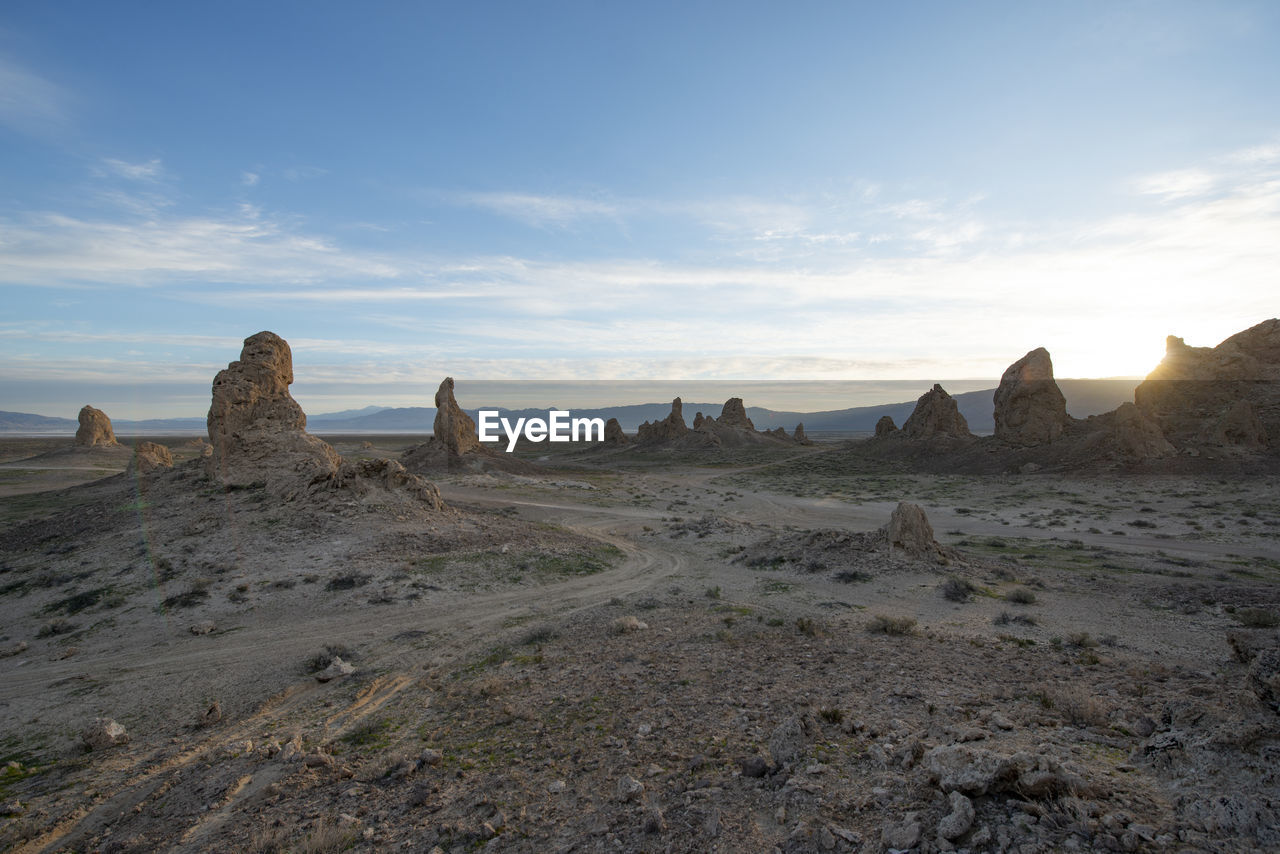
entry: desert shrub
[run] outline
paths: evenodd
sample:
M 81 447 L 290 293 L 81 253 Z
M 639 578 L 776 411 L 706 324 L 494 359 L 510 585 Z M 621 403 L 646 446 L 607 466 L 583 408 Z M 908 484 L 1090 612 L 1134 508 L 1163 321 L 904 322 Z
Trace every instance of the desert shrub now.
M 193 607 L 208 599 L 209 593 L 206 584 L 198 581 L 189 586 L 187 590 L 169 597 L 163 601 L 163 606 L 167 608 L 184 608 Z
M 829 724 L 838 725 L 844 720 L 844 714 L 843 710 L 837 707 L 825 707 L 820 709 L 818 714 L 820 719 Z
M 77 629 L 78 625 L 62 618 L 57 618 L 43 625 L 37 632 L 37 638 L 41 638 L 52 637 L 71 633 Z
M 521 646 L 535 645 L 545 643 L 555 639 L 558 635 L 554 628 L 548 625 L 543 625 L 532 628 L 526 632 L 519 642 Z
M 717 600 L 721 598 L 721 589 L 718 585 L 716 586 L 708 587 L 704 592 L 704 596 L 708 598 Z
M 1075 632 L 1068 635 L 1066 640 L 1067 645 L 1081 649 L 1090 649 L 1098 646 L 1098 642 L 1087 632 Z
M 1025 587 L 1018 587 L 1006 592 L 1004 599 L 1012 604 L 1028 605 L 1037 603 L 1037 598 L 1033 592 Z
M 917 622 L 915 618 L 907 616 L 898 616 L 876 615 L 866 624 L 866 630 L 873 634 L 883 634 L 895 636 L 907 636 L 915 633 Z
M 1007 625 L 1011 623 L 1015 623 L 1028 626 L 1035 626 L 1039 624 L 1034 616 L 1019 614 L 1014 614 L 1008 611 L 1003 611 L 993 619 L 993 624 L 999 626 Z
M 824 634 L 821 622 L 817 620 L 805 617 L 801 617 L 796 620 L 797 630 L 802 634 L 809 637 L 820 637 Z
M 1108 712 L 1104 705 L 1096 698 L 1079 688 L 1053 690 L 1045 694 L 1042 704 L 1059 712 L 1067 722 L 1079 727 L 1090 726 L 1102 726 L 1107 722 Z
M 947 600 L 957 602 L 967 602 L 976 590 L 973 584 L 966 580 L 954 576 L 947 579 L 939 588 L 942 594 Z
M 1242 625 L 1251 628 L 1271 628 L 1280 625 L 1280 618 L 1273 612 L 1267 609 L 1250 607 L 1237 610 L 1234 616 Z
M 834 580 L 844 583 L 861 583 L 872 580 L 872 576 L 868 573 L 858 570 L 841 570 L 834 575 Z
M 326 585 L 326 590 L 331 591 L 339 591 L 352 589 L 366 585 L 372 579 L 369 575 L 357 572 L 345 573 L 332 577 Z

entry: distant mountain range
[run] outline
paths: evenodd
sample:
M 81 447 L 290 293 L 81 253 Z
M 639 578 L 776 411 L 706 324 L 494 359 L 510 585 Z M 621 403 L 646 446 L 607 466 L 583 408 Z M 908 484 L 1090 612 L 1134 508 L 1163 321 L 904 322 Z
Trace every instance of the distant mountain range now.
M 916 403 L 912 400 L 899 403 L 816 412 L 788 412 L 749 406 L 746 411 L 758 429 L 784 428 L 789 431 L 802 421 L 807 432 L 872 432 L 878 419 L 889 414 L 899 427 L 911 413 Z M 308 430 L 317 433 L 430 433 L 435 415 L 434 407 L 370 407 L 308 416 Z M 1087 380 L 1065 379 L 1057 381 L 1066 399 L 1069 413 L 1078 418 L 1110 411 L 1122 403 L 1133 400 L 1133 391 L 1139 380 Z M 0 434 L 74 434 L 78 426 L 77 420 L 32 414 L 0 411 Z M 670 402 L 588 409 L 572 409 L 574 417 L 617 419 L 625 431 L 634 432 L 641 422 L 664 419 L 670 411 Z M 120 435 L 154 435 L 205 434 L 207 425 L 204 417 L 113 421 L 113 428 Z M 955 394 L 959 408 L 974 433 L 993 432 L 993 389 Z M 685 421 L 691 424 L 696 413 L 718 418 L 723 404 L 684 402 Z M 506 418 L 546 417 L 546 409 L 509 410 L 496 407 Z M 475 419 L 477 409 L 466 410 Z

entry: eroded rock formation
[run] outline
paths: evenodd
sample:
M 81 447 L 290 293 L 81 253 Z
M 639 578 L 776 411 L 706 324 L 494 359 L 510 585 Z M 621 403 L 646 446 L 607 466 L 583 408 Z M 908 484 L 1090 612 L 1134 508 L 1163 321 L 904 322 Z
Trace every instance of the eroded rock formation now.
M 931 439 L 941 437 L 968 439 L 972 437 L 967 422 L 959 410 L 956 401 L 940 385 L 936 384 L 918 399 L 915 409 L 902 427 L 901 434 L 905 437 L 913 439 Z M 877 435 L 881 434 L 877 424 Z
M 1014 363 L 1005 371 L 994 396 L 994 417 L 996 437 L 1014 445 L 1036 445 L 1049 443 L 1061 437 L 1071 420 L 1066 411 L 1065 399 L 1055 381 L 1049 352 L 1043 348 L 1036 348 Z
M 171 469 L 174 463 L 169 448 L 161 444 L 148 441 L 141 441 L 135 446 L 134 455 L 129 464 L 129 470 L 144 474 Z
M 1151 459 L 1172 455 L 1177 451 L 1166 439 L 1157 422 L 1132 403 L 1124 403 L 1114 411 L 1112 428 L 1117 447 L 1122 454 L 1132 459 L 1142 460 Z
M 604 443 L 617 446 L 630 444 L 631 440 L 627 437 L 616 418 L 610 417 L 605 425 L 604 436 Z
M 207 459 L 209 474 L 228 486 L 245 486 L 264 482 L 275 491 L 290 492 L 334 477 L 342 460 L 330 445 L 306 432 L 306 415 L 288 391 L 293 379 L 291 351 L 285 340 L 266 330 L 246 339 L 239 359 L 217 374 L 213 382 L 212 403 L 206 420 L 212 453 Z
M 115 438 L 110 420 L 105 413 L 89 405 L 85 405 L 80 411 L 78 417 L 79 426 L 75 436 L 75 446 L 82 447 L 113 446 L 118 444 Z
M 804 428 L 804 424 L 802 422 L 796 425 L 792 439 L 799 444 L 806 445 L 811 445 L 812 441 L 808 438 Z
M 931 560 L 942 563 L 949 562 L 948 551 L 936 541 L 933 530 L 923 509 L 918 505 L 906 502 L 900 502 L 892 513 L 889 521 L 884 528 L 891 549 L 899 550 L 913 558 Z
M 888 415 L 883 415 L 877 422 L 875 428 L 875 436 L 879 438 L 889 436 L 898 433 L 899 429 L 896 425 L 892 417 Z
M 746 413 L 742 398 L 734 397 L 727 400 L 723 406 L 721 414 L 715 421 L 718 425 L 740 429 L 754 431 L 756 427 Z
M 1212 348 L 1187 346 L 1181 337 L 1169 336 L 1164 359 L 1135 391 L 1136 404 L 1159 421 L 1166 435 L 1178 445 L 1203 444 L 1256 451 L 1269 446 L 1270 437 L 1280 434 L 1280 319 L 1270 319 L 1232 336 Z
M 481 449 L 475 421 L 457 404 L 454 393 L 454 381 L 452 377 L 446 377 L 441 383 L 435 395 L 436 414 L 433 424 L 433 437 L 440 442 L 451 456 L 459 456 Z
M 677 397 L 673 400 L 670 414 L 661 421 L 651 422 L 647 421 L 640 425 L 637 432 L 637 441 L 642 443 L 666 441 L 679 438 L 691 432 L 683 419 L 681 398 Z

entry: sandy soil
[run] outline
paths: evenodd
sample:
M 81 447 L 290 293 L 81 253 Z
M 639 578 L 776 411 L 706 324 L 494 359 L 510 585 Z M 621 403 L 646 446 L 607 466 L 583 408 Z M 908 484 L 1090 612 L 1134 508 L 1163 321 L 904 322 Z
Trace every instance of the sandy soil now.
M 375 851 L 839 851 L 1270 850 L 1278 847 L 1277 714 L 1256 695 L 1225 637 L 1233 629 L 1270 637 L 1278 600 L 1280 495 L 1275 478 L 934 476 L 848 470 L 823 446 L 698 458 L 560 455 L 545 475 L 454 475 L 437 480 L 450 511 L 431 514 L 328 498 L 279 504 L 258 490 L 215 490 L 192 461 L 151 480 L 119 475 L 62 488 L 85 475 L 6 458 L 0 534 L 0 843 L 20 851 Z M 858 545 L 903 499 L 920 503 L 957 558 L 944 566 Z M 126 727 L 129 743 L 87 751 L 79 732 L 100 715 Z M 335 440 L 343 456 L 395 456 L 408 442 L 393 436 Z M 313 677 L 337 655 L 357 670 L 325 684 Z

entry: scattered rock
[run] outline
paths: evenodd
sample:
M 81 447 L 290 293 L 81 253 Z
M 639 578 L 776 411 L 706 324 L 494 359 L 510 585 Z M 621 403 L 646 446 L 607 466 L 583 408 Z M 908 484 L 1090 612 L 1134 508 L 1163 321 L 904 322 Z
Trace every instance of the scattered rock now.
M 970 796 L 980 796 L 1003 786 L 1015 776 L 1009 758 L 988 750 L 957 745 L 935 747 L 925 753 L 924 766 L 945 793 L 957 791 Z
M 915 819 L 914 815 L 910 815 L 903 822 L 887 825 L 882 830 L 882 842 L 890 849 L 904 851 L 914 848 L 920 842 L 922 830 L 920 822 Z
M 769 752 L 777 764 L 792 764 L 799 760 L 808 749 L 809 729 L 805 716 L 798 714 L 792 714 L 782 721 L 771 734 L 768 743 Z
M 614 619 L 611 624 L 611 631 L 615 634 L 624 634 L 648 629 L 648 625 L 631 614 Z
M 200 726 L 205 727 L 211 726 L 221 721 L 223 717 L 223 711 L 219 701 L 214 701 L 200 716 L 199 722 Z
M 124 727 L 110 718 L 97 718 L 81 732 L 81 742 L 90 750 L 98 750 L 128 743 L 130 738 Z
M 303 764 L 307 767 L 312 768 L 330 767 L 334 765 L 334 757 L 318 749 L 314 752 L 306 755 L 303 760 Z
M 357 669 L 336 655 L 327 667 L 323 670 L 315 674 L 315 678 L 318 682 L 325 683 L 335 679 L 353 674 Z
M 616 785 L 616 799 L 622 803 L 638 801 L 645 791 L 644 785 L 640 781 L 629 775 L 624 775 L 618 781 Z
M 115 437 L 110 420 L 105 413 L 89 405 L 85 405 L 79 412 L 78 417 L 79 426 L 75 436 L 75 446 L 80 447 L 114 446 L 118 444 Z
M 769 772 L 769 764 L 763 757 L 756 755 L 752 755 L 737 760 L 743 776 L 750 778 L 762 778 Z
M 959 791 L 952 791 L 949 795 L 950 812 L 940 820 L 938 827 L 938 835 L 945 839 L 954 841 L 969 831 L 973 824 L 975 816 L 975 809 L 970 799 Z
M 1066 411 L 1065 398 L 1055 382 L 1050 354 L 1043 348 L 1036 348 L 1005 370 L 994 396 L 995 437 L 1016 445 L 1036 445 L 1050 443 L 1062 435 L 1071 421 Z
M 912 439 L 925 440 L 941 437 L 964 439 L 973 438 L 966 420 L 959 411 L 957 403 L 939 384 L 935 384 L 932 388 L 918 399 L 915 409 L 904 424 L 900 432 L 902 436 Z
M 645 808 L 643 827 L 644 832 L 650 834 L 666 832 L 667 827 L 663 813 L 658 804 L 654 803 Z
M 191 634 L 199 636 L 209 634 L 215 631 L 216 627 L 215 622 L 206 620 L 189 626 L 189 630 Z

